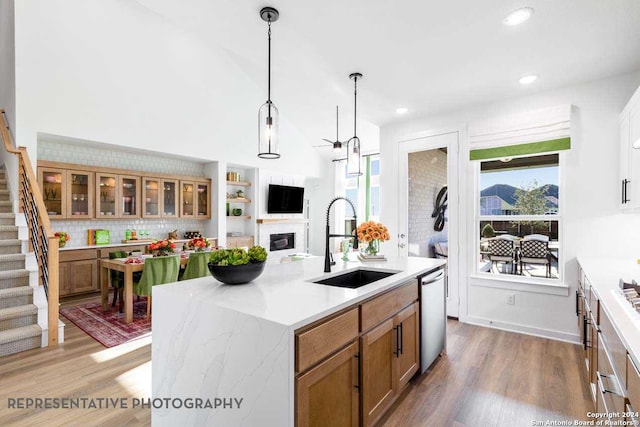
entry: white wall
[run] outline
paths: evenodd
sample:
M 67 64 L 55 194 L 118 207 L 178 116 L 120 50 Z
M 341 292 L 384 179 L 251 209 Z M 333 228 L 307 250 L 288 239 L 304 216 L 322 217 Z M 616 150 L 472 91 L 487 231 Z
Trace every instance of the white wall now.
M 611 256 L 637 256 L 640 252 L 640 216 L 636 214 L 618 214 L 619 193 L 618 172 L 618 142 L 619 138 L 618 117 L 624 106 L 640 83 L 640 72 L 629 74 L 480 106 L 461 111 L 413 120 L 381 129 L 381 163 L 386 164 L 397 164 L 398 154 L 397 142 L 413 135 L 436 129 L 459 129 L 465 131 L 468 123 L 476 120 L 564 104 L 572 104 L 575 108 L 572 123 L 572 148 L 566 155 L 565 167 L 562 176 L 565 194 L 563 243 L 564 281 L 570 288 L 567 296 L 501 289 L 470 284 L 471 259 L 473 236 L 466 233 L 461 234 L 461 299 L 460 316 L 463 320 L 563 339 L 578 340 L 574 309 L 574 294 L 577 277 L 575 256 L 580 253 Z M 382 168 L 382 221 L 393 230 L 398 221 L 398 179 L 396 169 L 387 167 Z M 473 188 L 473 167 L 468 158 L 468 142 L 462 139 L 459 157 L 461 186 Z M 467 196 L 461 201 L 463 226 L 467 229 L 473 218 L 474 193 L 467 191 Z M 506 305 L 506 296 L 516 293 L 516 305 Z M 388 246 L 395 246 L 395 240 Z
M 16 122 L 16 113 L 15 108 L 16 104 L 15 91 L 15 38 L 14 15 L 14 0 L 0 0 L 0 109 L 4 109 L 6 113 L 9 127 L 15 138 Z M 17 198 L 17 178 L 12 178 L 17 176 L 17 159 L 15 155 L 7 153 L 3 147 L 0 151 L 0 164 L 4 164 L 7 170 L 7 176 L 12 195 Z M 16 201 L 13 205 L 17 205 Z
M 229 52 L 176 27 L 166 19 L 135 2 L 116 0 L 109 1 L 89 0 L 16 1 L 16 60 L 17 124 L 19 143 L 35 151 L 37 132 L 64 136 L 210 160 L 217 160 L 258 167 L 277 168 L 282 171 L 320 177 L 325 161 L 311 145 L 302 127 L 288 121 L 286 109 L 281 107 L 281 159 L 276 161 L 257 159 L 257 113 L 266 96 L 263 80 L 256 84 L 243 70 Z

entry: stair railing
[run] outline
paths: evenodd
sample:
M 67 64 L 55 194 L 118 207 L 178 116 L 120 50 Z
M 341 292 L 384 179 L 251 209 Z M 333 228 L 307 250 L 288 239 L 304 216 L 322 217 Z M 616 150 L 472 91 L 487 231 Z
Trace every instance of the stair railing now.
M 0 130 L 6 151 L 18 156 L 19 196 L 20 203 L 19 211 L 25 214 L 28 227 L 29 241 L 29 250 L 34 252 L 37 260 L 39 275 L 39 284 L 44 287 L 48 303 L 48 346 L 56 346 L 58 342 L 59 302 L 59 240 L 51 230 L 51 225 L 39 186 L 32 165 L 25 147 L 14 147 L 13 141 L 4 109 L 0 109 Z

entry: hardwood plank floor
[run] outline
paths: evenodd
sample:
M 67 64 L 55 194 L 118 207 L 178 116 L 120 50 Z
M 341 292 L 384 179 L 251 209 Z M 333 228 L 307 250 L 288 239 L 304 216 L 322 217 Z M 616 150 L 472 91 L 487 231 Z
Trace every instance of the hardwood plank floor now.
M 594 410 L 588 389 L 582 380 L 584 362 L 581 347 L 572 344 L 460 323 L 449 319 L 447 326 L 447 356 L 441 357 L 427 374 L 415 378 L 379 425 L 389 427 L 393 426 L 466 427 L 487 426 L 506 427 L 531 426 L 533 421 L 588 420 L 586 413 Z
M 149 426 L 151 422 L 150 409 L 132 408 L 132 398 L 151 398 L 151 336 L 147 336 L 113 348 L 104 347 L 70 322 L 62 318 L 65 325 L 65 342 L 55 349 L 35 349 L 0 359 L 0 426 L 126 426 Z M 126 398 L 130 408 L 124 409 L 8 409 L 8 398 L 46 398 Z M 99 296 L 65 302 L 63 306 L 99 301 Z
M 430 372 L 415 379 L 380 424 L 386 426 L 464 427 L 469 426 L 531 426 L 533 421 L 585 419 L 586 412 L 593 410 L 588 390 L 582 383 L 582 364 L 580 347 L 565 343 L 464 324 L 450 319 L 448 323 L 448 355 L 439 359 Z M 66 320 L 65 343 L 54 349 L 37 349 L 0 359 L 0 426 L 71 426 L 146 426 L 150 425 L 150 410 L 141 408 L 111 409 L 8 409 L 8 398 L 26 397 L 127 398 L 130 404 L 133 398 L 149 398 L 151 394 L 151 337 L 146 337 L 108 350 Z M 100 299 L 92 298 L 66 302 L 62 305 L 72 305 Z

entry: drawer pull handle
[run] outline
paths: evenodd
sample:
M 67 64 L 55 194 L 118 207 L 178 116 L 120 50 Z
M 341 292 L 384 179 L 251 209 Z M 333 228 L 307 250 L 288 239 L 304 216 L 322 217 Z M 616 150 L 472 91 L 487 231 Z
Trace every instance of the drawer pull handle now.
M 610 393 L 620 397 L 624 398 L 623 392 L 619 389 L 615 375 L 604 375 L 597 371 L 596 372 L 598 385 L 600 390 L 602 394 Z M 606 378 L 607 386 L 605 387 L 604 381 Z

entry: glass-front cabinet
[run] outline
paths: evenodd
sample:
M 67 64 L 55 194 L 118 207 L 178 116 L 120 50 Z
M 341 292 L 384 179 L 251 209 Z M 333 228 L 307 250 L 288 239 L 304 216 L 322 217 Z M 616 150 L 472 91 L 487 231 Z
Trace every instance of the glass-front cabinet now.
M 145 178 L 143 180 L 142 192 L 144 201 L 142 213 L 142 216 L 146 218 L 157 218 L 161 217 L 160 213 L 162 212 L 162 193 L 160 180 L 155 178 Z
M 96 173 L 96 218 L 116 218 L 118 213 L 116 201 L 119 197 L 117 185 L 117 175 L 104 174 L 100 173 Z
M 40 184 L 43 199 L 47 212 L 51 219 L 60 218 L 65 218 L 67 214 L 67 204 L 65 188 L 66 182 L 66 174 L 64 169 L 48 168 L 38 168 L 38 180 Z
M 180 217 L 194 217 L 195 208 L 194 189 L 195 185 L 194 182 L 188 181 L 180 181 L 180 187 L 181 189 L 180 194 L 181 206 Z
M 66 177 L 67 189 L 65 193 L 66 203 L 66 217 L 76 219 L 85 219 L 93 217 L 94 205 L 94 182 L 94 172 L 67 170 Z
M 171 180 L 165 179 L 161 181 L 163 190 L 163 199 L 162 207 L 163 217 L 174 217 L 174 218 L 178 216 L 178 201 L 179 197 L 178 186 L 178 180 Z
M 140 217 L 140 177 L 126 176 L 118 176 L 119 180 L 119 187 L 121 191 L 119 207 L 120 207 L 119 215 L 121 218 Z
M 209 218 L 211 217 L 210 208 L 210 182 L 200 182 L 196 184 L 196 198 L 197 196 L 196 204 L 197 208 L 196 213 L 197 218 L 202 219 Z

